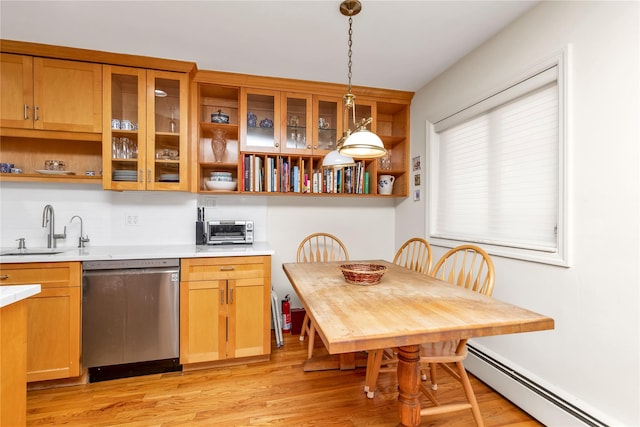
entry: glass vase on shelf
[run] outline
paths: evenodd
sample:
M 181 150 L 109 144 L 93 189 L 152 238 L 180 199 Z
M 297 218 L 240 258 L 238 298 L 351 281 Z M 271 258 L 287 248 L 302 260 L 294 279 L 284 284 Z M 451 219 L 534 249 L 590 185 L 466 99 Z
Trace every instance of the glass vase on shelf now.
M 387 149 L 387 153 L 382 157 L 379 160 L 379 166 L 381 170 L 391 170 L 391 149 Z
M 227 132 L 223 129 L 215 129 L 212 131 L 213 137 L 211 143 L 214 158 L 214 162 L 222 162 L 226 153 L 226 146 L 227 142 L 225 136 Z

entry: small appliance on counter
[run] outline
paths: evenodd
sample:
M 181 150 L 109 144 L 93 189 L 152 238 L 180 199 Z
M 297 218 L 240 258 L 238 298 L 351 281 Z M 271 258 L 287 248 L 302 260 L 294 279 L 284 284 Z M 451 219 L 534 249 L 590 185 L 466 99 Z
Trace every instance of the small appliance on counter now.
M 210 245 L 231 244 L 253 244 L 253 221 L 241 220 L 212 220 L 206 222 L 206 244 Z
M 198 207 L 197 216 L 197 220 L 195 224 L 195 237 L 196 245 L 213 245 L 236 244 L 252 244 L 254 240 L 254 223 L 250 220 L 213 220 L 205 221 L 204 207 Z

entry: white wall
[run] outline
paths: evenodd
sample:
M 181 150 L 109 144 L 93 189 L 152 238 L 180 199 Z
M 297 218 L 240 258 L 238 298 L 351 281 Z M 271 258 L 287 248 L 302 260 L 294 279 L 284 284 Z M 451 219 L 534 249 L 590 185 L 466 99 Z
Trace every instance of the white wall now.
M 571 143 L 569 158 L 570 168 L 571 250 L 574 257 L 570 269 L 495 257 L 496 275 L 495 297 L 553 317 L 557 323 L 554 331 L 486 338 L 475 341 L 513 365 L 521 367 L 553 391 L 611 425 L 640 426 L 639 356 L 639 285 L 640 281 L 639 140 L 639 11 L 638 2 L 566 2 L 541 3 L 416 93 L 411 110 L 412 156 L 425 153 L 425 122 L 434 122 L 481 98 L 564 46 L 571 44 L 573 58 L 572 62 L 570 108 Z M 425 224 L 427 213 L 423 183 L 423 200 L 417 203 L 406 200 L 396 210 L 396 245 L 416 229 L 414 224 Z M 435 248 L 436 258 L 444 252 L 444 248 Z M 544 422 L 544 414 L 534 414 Z
M 206 219 L 243 219 L 255 221 L 255 241 L 268 241 L 276 253 L 272 258 L 272 284 L 280 298 L 289 293 L 292 298 L 292 307 L 300 307 L 299 301 L 281 268 L 282 262 L 294 262 L 299 242 L 310 233 L 323 231 L 335 234 L 345 243 L 352 259 L 377 258 L 392 260 L 394 252 L 394 199 L 313 197 L 297 196 L 219 196 L 174 192 L 156 192 L 134 191 L 121 192 L 103 191 L 100 185 L 45 184 L 2 182 L 0 186 L 0 244 L 3 248 L 17 247 L 16 238 L 26 237 L 27 247 L 46 247 L 46 229 L 41 227 L 44 205 L 51 204 L 55 212 L 55 231 L 60 234 L 67 225 L 67 239 L 58 241 L 58 247 L 76 247 L 80 231 L 79 221 L 69 222 L 72 216 L 81 215 L 84 225 L 84 234 L 90 237 L 89 246 L 191 244 L 195 243 L 194 222 L 196 218 L 196 205 L 205 206 Z M 128 215 L 138 215 L 139 226 L 127 226 L 124 219 Z

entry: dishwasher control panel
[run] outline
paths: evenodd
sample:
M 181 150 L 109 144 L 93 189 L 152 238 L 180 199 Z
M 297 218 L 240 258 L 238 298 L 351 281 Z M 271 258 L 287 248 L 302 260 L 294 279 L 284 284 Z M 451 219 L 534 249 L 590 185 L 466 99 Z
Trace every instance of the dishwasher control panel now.
M 179 267 L 179 259 L 128 259 L 124 260 L 111 260 L 89 261 L 83 262 L 83 270 L 87 271 L 92 270 L 107 270 L 122 269 L 145 268 L 156 268 L 175 267 Z

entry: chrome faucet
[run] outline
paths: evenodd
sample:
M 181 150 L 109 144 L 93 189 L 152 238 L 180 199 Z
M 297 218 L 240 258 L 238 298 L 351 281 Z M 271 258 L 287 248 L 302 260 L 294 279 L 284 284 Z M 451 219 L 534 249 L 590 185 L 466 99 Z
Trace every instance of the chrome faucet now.
M 90 241 L 89 236 L 83 237 L 83 222 L 82 218 L 78 215 L 74 215 L 70 220 L 69 223 L 71 223 L 77 217 L 80 221 L 80 235 L 78 239 L 78 248 L 84 248 L 86 243 Z
M 50 205 L 45 205 L 43 212 L 42 227 L 48 227 L 47 240 L 47 248 L 55 248 L 57 247 L 56 243 L 57 239 L 66 239 L 66 227 L 65 225 L 63 234 L 55 234 L 55 216 L 53 207 Z

